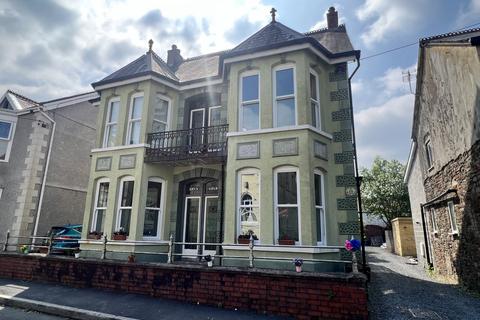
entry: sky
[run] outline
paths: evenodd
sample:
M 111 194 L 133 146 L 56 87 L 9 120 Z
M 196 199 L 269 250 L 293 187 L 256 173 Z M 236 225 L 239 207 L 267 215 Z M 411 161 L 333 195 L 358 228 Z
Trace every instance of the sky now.
M 142 55 L 148 48 L 148 39 L 154 39 L 153 49 L 163 58 L 172 44 L 177 44 L 184 58 L 232 48 L 271 20 L 269 12 L 272 7 L 277 8 L 277 20 L 295 30 L 303 32 L 326 27 L 325 13 L 332 4 L 339 13 L 340 22 L 345 24 L 354 47 L 362 52 L 361 67 L 353 79 L 352 85 L 357 141 L 358 159 L 361 167 L 369 167 L 376 156 L 406 162 L 409 150 L 414 94 L 404 73 L 411 71 L 411 86 L 415 90 L 415 74 L 418 50 L 418 44 L 376 56 L 370 56 L 408 44 L 417 43 L 419 38 L 457 30 L 471 25 L 480 26 L 480 0 L 316 0 L 222 0 L 173 0 L 152 1 L 132 0 L 84 0 L 80 1 L 42 0 L 1 0 L 0 5 L 0 92 L 10 89 L 40 101 L 91 91 L 91 83 L 99 80 Z M 349 70 L 353 70 L 355 65 L 350 63 Z

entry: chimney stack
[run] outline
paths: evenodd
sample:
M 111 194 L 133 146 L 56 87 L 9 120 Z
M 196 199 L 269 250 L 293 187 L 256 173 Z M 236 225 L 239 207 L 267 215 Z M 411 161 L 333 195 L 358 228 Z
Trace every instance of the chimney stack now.
M 183 58 L 180 53 L 180 51 L 174 43 L 171 50 L 168 50 L 167 59 L 167 64 L 172 70 L 176 71 L 181 63 L 183 62 Z
M 327 23 L 328 29 L 333 29 L 338 27 L 338 13 L 335 9 L 334 7 L 330 7 L 327 14 Z

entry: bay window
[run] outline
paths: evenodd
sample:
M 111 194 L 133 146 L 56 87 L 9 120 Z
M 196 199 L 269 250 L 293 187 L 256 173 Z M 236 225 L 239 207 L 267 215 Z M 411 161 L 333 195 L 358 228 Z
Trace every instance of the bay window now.
M 109 184 L 109 179 L 103 178 L 98 180 L 96 190 L 94 208 L 91 229 L 92 233 L 93 232 L 103 233 L 105 220 L 105 216 L 107 207 L 108 200 Z
M 315 211 L 317 227 L 317 245 L 324 245 L 326 242 L 326 237 L 325 212 L 324 183 L 324 176 L 322 172 L 318 170 L 315 170 L 314 175 L 314 181 L 315 203 Z
M 120 99 L 114 99 L 109 102 L 107 109 L 107 114 L 106 118 L 104 138 L 103 147 L 111 147 L 115 146 L 115 142 L 117 134 L 118 126 L 118 120 L 120 105 Z
M 239 222 L 240 229 L 238 233 L 243 235 L 248 234 L 250 230 L 260 239 L 260 213 L 259 209 L 260 203 L 260 175 L 258 170 L 254 169 L 244 169 L 238 173 L 238 185 L 237 189 Z
M 150 178 L 148 181 L 145 210 L 144 226 L 143 231 L 143 237 L 148 238 L 161 239 L 161 224 L 163 217 L 162 211 L 163 203 L 164 181 L 158 178 Z
M 240 86 L 240 102 L 239 123 L 239 127 L 240 131 L 245 131 L 259 129 L 260 127 L 260 117 L 259 82 L 259 77 L 258 73 L 254 74 L 250 73 L 246 73 L 241 77 Z
M 12 142 L 12 134 L 14 126 L 14 123 L 8 121 L 0 120 L 0 162 L 4 162 L 8 161 L 10 151 Z
M 274 183 L 275 209 L 276 226 L 278 238 L 280 240 L 293 240 L 296 242 L 300 242 L 299 229 L 299 192 L 298 169 L 293 167 L 284 167 L 276 170 L 274 175 L 275 179 Z
M 116 231 L 124 231 L 128 236 L 129 232 L 132 207 L 134 186 L 134 177 L 124 177 L 120 182 L 120 184 L 118 210 L 116 222 Z
M 142 112 L 144 99 L 143 94 L 136 94 L 132 96 L 130 106 L 129 117 L 126 144 L 140 144 L 141 124 Z
M 295 80 L 294 69 L 292 66 L 288 67 L 282 66 L 275 69 L 274 74 L 274 121 L 274 127 L 291 126 L 296 125 L 296 115 Z
M 311 69 L 310 76 L 310 96 L 311 116 L 312 126 L 317 128 L 320 129 L 321 127 L 320 104 L 319 91 L 318 79 L 318 75 L 312 70 Z

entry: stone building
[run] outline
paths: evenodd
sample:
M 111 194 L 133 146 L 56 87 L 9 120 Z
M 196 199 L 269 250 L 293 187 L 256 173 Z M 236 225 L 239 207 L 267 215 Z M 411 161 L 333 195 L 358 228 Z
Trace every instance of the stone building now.
M 102 234 L 111 239 L 113 232 L 126 233 L 126 240 L 109 240 L 109 257 L 124 259 L 133 252 L 138 259 L 165 261 L 166 255 L 147 255 L 167 252 L 170 234 L 178 242 L 188 243 L 175 248 L 185 258 L 219 252 L 237 258 L 223 259 L 222 265 L 248 265 L 248 247 L 234 247 L 239 236 L 251 230 L 255 233 L 256 253 L 264 258 L 255 265 L 269 267 L 280 267 L 291 263 L 291 257 L 340 259 L 340 249 L 323 249 L 314 246 L 341 245 L 348 238 L 359 233 L 352 150 L 351 121 L 347 63 L 359 58 L 360 52 L 353 49 L 344 25 L 338 25 L 338 14 L 332 7 L 328 14 L 328 28 L 306 33 L 297 32 L 277 21 L 273 9 L 271 22 L 231 50 L 187 58 L 173 44 L 165 63 L 152 49 L 152 40 L 147 52 L 126 66 L 92 85 L 101 96 L 97 126 L 96 148 L 92 152 L 92 160 L 81 244 L 83 256 L 99 257 L 102 252 L 102 241 L 89 239 Z M 337 265 L 324 264 L 308 268 L 336 269 Z M 223 243 L 221 247 L 198 243 Z
M 39 103 L 9 90 L 0 98 L 0 242 L 4 241 L 7 230 L 14 237 L 26 237 L 34 235 L 44 236 L 54 225 L 81 224 L 84 209 L 90 162 L 89 155 L 95 139 L 95 123 L 98 109 L 88 101 L 99 97 L 93 92 Z M 12 238 L 11 243 L 17 240 Z
M 435 36 L 420 40 L 420 48 L 412 136 L 412 145 L 405 175 L 405 181 L 408 185 L 414 223 L 418 259 L 426 266 L 433 266 L 437 274 L 458 281 L 478 290 L 480 289 L 480 193 L 480 49 L 480 28 Z

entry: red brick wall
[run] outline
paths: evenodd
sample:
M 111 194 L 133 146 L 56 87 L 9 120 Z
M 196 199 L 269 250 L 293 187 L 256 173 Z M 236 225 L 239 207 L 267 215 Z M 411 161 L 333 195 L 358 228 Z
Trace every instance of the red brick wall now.
M 366 278 L 362 275 L 344 274 L 296 273 L 288 271 L 252 270 L 219 267 L 211 268 L 200 266 L 158 265 L 64 258 L 58 257 L 45 257 L 0 253 L 0 277 L 27 280 L 54 282 L 77 287 L 89 287 L 122 291 L 227 308 L 235 308 L 263 313 L 291 316 L 301 319 L 368 319 L 366 284 Z

